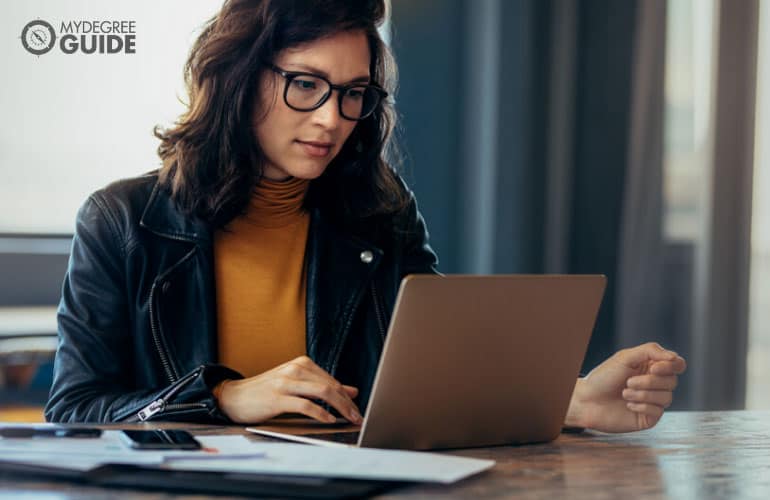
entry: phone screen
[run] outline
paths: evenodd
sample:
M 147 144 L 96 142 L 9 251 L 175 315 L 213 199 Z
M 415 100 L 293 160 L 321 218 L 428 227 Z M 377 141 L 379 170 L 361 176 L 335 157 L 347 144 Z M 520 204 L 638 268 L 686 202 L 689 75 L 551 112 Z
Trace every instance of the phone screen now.
M 189 432 L 181 430 L 123 430 L 122 434 L 132 448 L 158 450 L 169 449 L 196 450 L 201 448 L 200 444 Z

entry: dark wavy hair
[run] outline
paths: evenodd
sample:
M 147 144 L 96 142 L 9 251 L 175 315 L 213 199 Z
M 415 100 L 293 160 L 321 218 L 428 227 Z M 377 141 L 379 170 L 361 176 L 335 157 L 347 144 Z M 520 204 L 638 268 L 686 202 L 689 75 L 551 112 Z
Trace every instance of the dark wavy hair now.
M 377 31 L 387 16 L 385 0 L 226 0 L 219 13 L 209 20 L 192 48 L 184 69 L 189 98 L 187 110 L 169 130 L 155 127 L 154 134 L 162 141 L 157 151 L 161 159 L 160 180 L 183 211 L 206 220 L 215 228 L 222 227 L 245 210 L 254 187 L 262 177 L 264 156 L 253 132 L 252 120 L 258 86 L 265 62 L 272 62 L 280 51 L 344 31 L 361 30 L 367 35 L 371 55 L 370 72 L 373 82 L 394 95 L 397 79 L 396 65 L 391 53 Z M 385 100 L 372 115 L 357 124 L 346 143 L 321 176 L 311 182 L 305 201 L 306 207 L 318 206 L 327 208 L 350 222 L 402 210 L 407 202 L 407 196 L 389 160 L 395 152 L 390 138 L 396 123 L 396 115 L 391 102 Z

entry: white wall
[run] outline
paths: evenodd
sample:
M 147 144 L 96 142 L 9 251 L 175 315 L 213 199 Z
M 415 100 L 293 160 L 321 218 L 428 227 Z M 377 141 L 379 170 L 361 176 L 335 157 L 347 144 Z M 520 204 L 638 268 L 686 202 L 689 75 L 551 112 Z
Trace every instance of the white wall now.
M 115 179 L 136 175 L 158 167 L 159 161 L 155 151 L 159 142 L 151 134 L 153 125 L 171 125 L 184 108 L 178 99 L 186 99 L 181 71 L 189 49 L 203 23 L 220 8 L 221 0 L 25 0 L 2 3 L 0 14 L 0 108 L 0 233 L 72 233 L 76 211 L 89 193 Z M 28 22 L 38 18 L 48 21 L 58 31 L 62 20 L 136 20 L 136 54 L 64 54 L 56 48 L 44 55 L 34 56 L 23 48 L 20 37 L 23 28 Z

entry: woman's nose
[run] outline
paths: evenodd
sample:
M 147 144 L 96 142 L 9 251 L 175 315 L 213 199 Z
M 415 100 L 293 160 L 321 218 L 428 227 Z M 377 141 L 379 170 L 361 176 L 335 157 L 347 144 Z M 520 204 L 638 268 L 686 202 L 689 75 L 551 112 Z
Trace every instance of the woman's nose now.
M 336 128 L 342 118 L 339 111 L 338 95 L 336 90 L 334 90 L 325 103 L 317 109 L 313 111 L 313 119 L 318 123 L 323 125 L 327 128 L 332 129 Z

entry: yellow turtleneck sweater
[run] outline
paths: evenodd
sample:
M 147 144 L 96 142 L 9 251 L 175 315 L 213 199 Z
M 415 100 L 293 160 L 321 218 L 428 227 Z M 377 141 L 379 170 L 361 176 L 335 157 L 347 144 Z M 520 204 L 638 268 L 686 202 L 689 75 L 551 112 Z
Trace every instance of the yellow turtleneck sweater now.
M 305 314 L 306 287 L 304 259 L 309 223 L 308 213 L 301 208 L 309 181 L 295 178 L 286 181 L 280 182 L 263 179 L 255 190 L 246 213 L 235 219 L 224 230 L 215 232 L 214 251 L 216 290 L 219 362 L 249 377 L 265 371 L 306 353 Z

